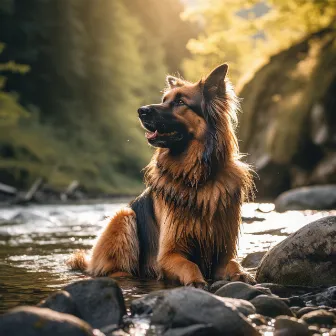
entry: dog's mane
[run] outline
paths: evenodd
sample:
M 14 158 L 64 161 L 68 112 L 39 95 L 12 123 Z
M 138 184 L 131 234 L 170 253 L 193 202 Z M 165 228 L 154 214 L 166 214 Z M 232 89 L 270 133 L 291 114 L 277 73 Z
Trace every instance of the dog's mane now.
M 173 155 L 169 149 L 157 149 L 145 170 L 145 183 L 152 191 L 154 197 L 161 199 L 168 209 L 167 223 L 175 233 L 177 239 L 189 236 L 194 237 L 200 244 L 204 243 L 206 249 L 225 246 L 226 250 L 231 250 L 236 244 L 239 229 L 241 204 L 253 192 L 253 184 L 249 166 L 241 161 L 235 129 L 237 122 L 237 112 L 239 108 L 239 101 L 229 81 L 225 81 L 226 88 L 224 97 L 216 97 L 209 104 L 203 102 L 202 108 L 205 112 L 208 128 L 205 141 L 192 140 L 185 151 L 178 155 Z M 216 227 L 211 226 L 216 221 Z

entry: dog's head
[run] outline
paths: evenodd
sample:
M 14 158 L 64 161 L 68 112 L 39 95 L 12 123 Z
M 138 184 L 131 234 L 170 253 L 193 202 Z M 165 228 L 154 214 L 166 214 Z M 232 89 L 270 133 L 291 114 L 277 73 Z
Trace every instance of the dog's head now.
M 196 83 L 191 83 L 176 77 L 167 76 L 167 80 L 168 88 L 165 92 L 161 103 L 144 106 L 138 109 L 139 117 L 142 125 L 146 131 L 146 137 L 150 145 L 157 147 L 168 148 L 183 151 L 193 139 L 204 141 L 209 130 L 215 130 L 217 119 L 215 108 L 211 108 L 215 101 L 224 101 L 226 94 L 226 82 L 224 81 L 228 68 L 227 64 L 222 64 L 216 68 L 204 79 Z

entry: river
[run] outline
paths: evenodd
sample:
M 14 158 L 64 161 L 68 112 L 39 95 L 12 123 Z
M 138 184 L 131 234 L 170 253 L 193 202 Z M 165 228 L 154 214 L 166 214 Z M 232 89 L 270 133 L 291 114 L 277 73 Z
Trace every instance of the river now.
M 77 249 L 89 249 L 98 233 L 113 214 L 126 204 L 119 202 L 110 204 L 66 205 L 34 205 L 26 207 L 16 207 L 0 208 L 0 313 L 19 305 L 36 304 L 50 293 L 72 282 L 87 277 L 81 273 L 70 271 L 64 263 L 70 254 Z M 239 259 L 252 252 L 266 251 L 270 248 L 307 223 L 319 218 L 332 214 L 336 215 L 336 211 L 323 212 L 309 211 L 292 211 L 281 214 L 275 212 L 273 204 L 262 204 L 252 203 L 243 205 L 243 216 L 245 220 L 242 226 L 242 230 L 239 242 Z M 154 280 L 122 279 L 119 282 L 122 288 L 127 304 L 133 299 L 141 296 L 151 291 L 169 287 L 162 282 Z

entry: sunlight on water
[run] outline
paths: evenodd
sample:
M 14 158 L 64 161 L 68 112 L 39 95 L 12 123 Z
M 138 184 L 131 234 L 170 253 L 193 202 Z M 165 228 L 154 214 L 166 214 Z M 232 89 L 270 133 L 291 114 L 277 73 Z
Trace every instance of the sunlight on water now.
M 114 204 L 80 205 L 15 207 L 0 209 L 0 312 L 20 304 L 35 304 L 56 289 L 61 288 L 67 284 L 76 280 L 86 278 L 83 274 L 69 271 L 65 262 L 72 252 L 80 248 L 89 249 L 100 230 L 105 226 L 111 216 L 125 204 L 118 203 Z M 242 226 L 242 231 L 239 242 L 239 258 L 243 257 L 251 252 L 266 251 L 308 222 L 330 214 L 332 212 L 292 211 L 282 214 L 274 212 L 274 204 L 259 204 L 251 203 L 243 206 L 243 217 L 245 221 Z M 168 288 L 164 283 L 153 280 L 125 279 L 120 281 L 127 304 L 131 300 L 141 296 L 153 290 Z M 140 324 L 136 330 L 142 329 Z

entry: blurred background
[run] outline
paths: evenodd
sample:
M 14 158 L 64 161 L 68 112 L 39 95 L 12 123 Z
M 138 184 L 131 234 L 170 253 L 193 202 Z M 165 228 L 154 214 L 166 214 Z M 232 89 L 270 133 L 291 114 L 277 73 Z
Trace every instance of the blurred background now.
M 0 193 L 2 198 L 17 195 L 16 191 L 43 188 L 43 201 L 60 193 L 69 194 L 75 189 L 79 190 L 76 197 L 99 197 L 103 195 L 135 195 L 143 189 L 141 170 L 149 160 L 151 153 L 137 119 L 137 108 L 144 104 L 159 102 L 166 74 L 180 74 L 188 80 L 196 80 L 220 63 L 229 62 L 229 76 L 242 100 L 243 113 L 239 114 L 240 125 L 238 131 L 241 151 L 247 153 L 246 160 L 254 166 L 260 177 L 256 180 L 259 199 L 272 199 L 284 191 L 299 186 L 336 183 L 336 0 L 330 0 L 102 0 L 0 0 Z

